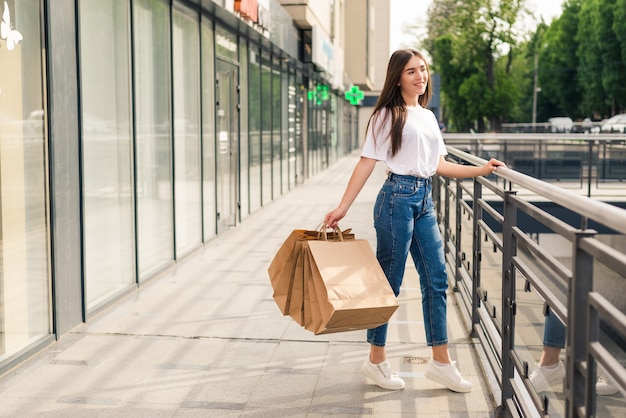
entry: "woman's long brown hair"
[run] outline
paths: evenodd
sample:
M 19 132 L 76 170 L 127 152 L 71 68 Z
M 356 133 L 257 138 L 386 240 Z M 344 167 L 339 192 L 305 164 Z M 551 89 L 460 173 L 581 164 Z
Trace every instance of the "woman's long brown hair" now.
M 381 116 L 380 113 L 381 109 L 386 108 L 387 110 L 386 119 L 391 115 L 391 152 L 393 157 L 400 150 L 402 138 L 402 131 L 406 121 L 406 104 L 402 96 L 399 84 L 402 74 L 408 62 L 414 55 L 425 61 L 428 74 L 427 86 L 424 94 L 419 97 L 418 102 L 422 107 L 426 107 L 432 98 L 432 92 L 430 80 L 430 71 L 427 63 L 423 55 L 415 49 L 408 48 L 395 51 L 391 56 L 388 65 L 386 77 L 383 88 L 368 122 L 366 129 L 366 133 L 373 119 Z

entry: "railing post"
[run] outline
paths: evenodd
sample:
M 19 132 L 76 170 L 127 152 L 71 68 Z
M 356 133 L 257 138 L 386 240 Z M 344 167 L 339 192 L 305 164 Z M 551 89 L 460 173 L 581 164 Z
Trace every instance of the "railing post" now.
M 445 176 L 444 185 L 444 193 L 445 191 L 444 200 L 444 218 L 443 222 L 444 228 L 444 252 L 446 255 L 449 251 L 448 243 L 450 239 L 450 178 Z
M 514 318 L 516 305 L 515 269 L 513 263 L 513 258 L 516 254 L 517 250 L 517 240 L 514 236 L 513 231 L 513 227 L 517 225 L 517 209 L 514 205 L 510 203 L 510 197 L 517 193 L 514 191 L 505 191 L 503 212 L 504 218 L 502 236 L 503 243 L 502 266 L 502 405 L 506 405 L 506 399 L 512 399 L 514 393 L 511 382 L 514 377 L 514 364 L 511 357 L 510 351 L 514 349 L 515 345 L 515 323 Z
M 587 180 L 587 197 L 591 197 L 592 174 L 593 157 L 594 143 L 596 141 L 589 141 L 588 144 L 588 151 Z
M 475 326 L 480 323 L 480 318 L 478 314 L 478 309 L 481 303 L 478 291 L 481 285 L 481 262 L 482 258 L 481 245 L 481 231 L 479 225 L 482 218 L 482 209 L 479 205 L 479 200 L 482 199 L 482 184 L 474 178 L 473 187 L 473 207 L 472 244 L 472 311 L 471 315 L 472 319 L 472 328 L 470 332 L 470 336 L 475 336 Z
M 438 176 L 433 176 L 432 179 L 433 180 L 432 185 L 432 196 L 435 207 L 437 215 L 438 221 L 441 221 L 441 183 L 441 178 Z
M 598 232 L 588 229 L 577 231 L 574 238 L 572 256 L 572 279 L 568 288 L 567 333 L 566 358 L 566 375 L 564 387 L 565 403 L 565 410 L 566 416 L 571 417 L 577 416 L 577 410 L 580 406 L 584 406 L 586 401 L 586 384 L 592 385 L 596 382 L 587 382 L 586 376 L 581 367 L 587 360 L 587 344 L 589 340 L 588 331 L 587 304 L 587 298 L 593 287 L 593 268 L 594 260 L 593 256 L 580 249 L 580 239 L 593 236 Z
M 586 386 L 586 391 L 585 408 L 587 416 L 595 417 L 596 415 L 595 378 L 597 371 L 597 365 L 596 360 L 590 353 L 590 349 L 587 352 L 587 370 L 586 374 L 587 382 L 594 382 Z M 599 342 L 599 337 L 600 317 L 597 309 L 587 302 L 588 328 L 587 327 L 588 336 L 588 348 Z
M 462 208 L 461 203 L 463 199 L 463 191 L 461 185 L 461 180 L 457 179 L 455 181 L 456 188 L 455 191 L 456 196 L 455 201 L 455 276 L 455 284 L 453 289 L 455 292 L 459 290 L 458 284 L 461 279 L 461 263 L 463 262 L 461 241 L 462 225 Z

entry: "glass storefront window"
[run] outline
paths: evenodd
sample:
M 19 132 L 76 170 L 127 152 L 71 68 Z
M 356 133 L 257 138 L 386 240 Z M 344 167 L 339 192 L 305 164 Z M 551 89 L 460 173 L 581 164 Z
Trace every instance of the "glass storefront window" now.
M 281 74 L 280 75 L 280 95 L 282 103 L 280 119 L 281 141 L 281 152 L 282 192 L 285 193 L 290 190 L 290 175 L 289 164 L 290 159 L 289 150 L 290 145 L 289 124 L 289 118 L 292 113 L 290 92 L 289 85 L 289 69 L 287 65 L 283 65 Z
M 249 166 L 250 159 L 249 152 L 248 119 L 248 52 L 246 40 L 241 38 L 240 43 L 240 140 L 239 144 L 240 168 L 240 214 L 242 219 L 246 218 L 250 212 L 249 196 L 250 192 L 249 187 L 250 183 Z
M 239 80 L 238 63 L 232 59 L 238 56 L 238 48 L 237 35 L 220 26 L 216 26 L 215 37 L 216 52 L 215 69 L 215 127 L 217 135 L 216 164 L 216 193 L 217 221 L 218 233 L 237 224 L 238 191 L 238 170 L 239 112 L 238 108 L 239 98 L 238 86 Z
M 202 131 L 203 155 L 203 205 L 204 227 L 204 239 L 205 243 L 217 235 L 216 200 L 216 155 L 215 126 L 215 79 L 214 58 L 215 60 L 213 22 L 203 17 L 202 24 L 202 82 L 203 88 L 202 103 L 202 121 L 203 127 Z
M 316 80 L 311 87 L 308 103 L 309 108 L 308 113 L 309 120 L 308 149 L 308 159 L 307 164 L 309 177 L 313 176 L 321 171 L 327 162 L 325 153 L 327 144 L 326 137 L 327 112 L 328 100 L 327 95 L 319 92 L 325 91 L 327 87 L 322 80 Z
M 174 155 L 176 256 L 178 258 L 201 245 L 202 235 L 200 127 L 200 102 L 201 98 L 200 79 L 200 43 L 198 14 L 182 6 L 174 8 L 173 19 L 173 76 L 174 142 Z
M 295 74 L 293 69 L 290 66 L 288 76 L 288 101 L 287 124 L 288 163 L 289 181 L 288 186 L 290 190 L 297 185 L 297 178 L 301 175 L 297 170 L 298 165 L 297 154 L 299 140 L 299 137 L 296 131 L 298 111 L 298 100 L 297 89 L 295 81 Z
M 302 72 L 298 71 L 294 71 L 292 75 L 294 90 L 294 99 L 293 103 L 294 109 L 293 132 L 295 140 L 293 145 L 294 147 L 295 156 L 296 184 L 300 184 L 304 183 L 306 168 L 305 152 L 307 145 L 306 119 L 307 99 L 306 101 L 307 93 L 304 87 L 304 76 Z
M 262 164 L 261 175 L 262 190 L 261 188 L 262 205 L 264 206 L 272 201 L 272 121 L 273 123 L 272 114 L 272 73 L 270 57 L 268 52 L 262 50 L 261 57 L 261 153 Z
M 329 101 L 330 112 L 329 113 L 329 123 L 330 127 L 327 135 L 329 139 L 328 142 L 328 151 L 329 155 L 328 162 L 328 166 L 335 162 L 340 158 L 340 151 L 338 134 L 338 118 L 340 114 L 337 110 L 337 104 L 338 96 L 335 94 L 330 94 Z
M 134 0 L 133 5 L 134 48 L 136 141 L 135 145 L 137 225 L 138 268 L 140 280 L 147 278 L 173 260 L 173 224 L 171 142 L 170 36 L 169 5 L 165 0 Z
M 83 232 L 85 289 L 87 310 L 90 311 L 135 283 L 132 186 L 131 173 L 131 110 L 129 4 L 115 0 L 81 0 L 79 5 L 80 77 L 81 83 L 83 212 L 84 220 Z
M 272 199 L 276 199 L 282 194 L 283 190 L 281 180 L 281 167 L 283 162 L 282 147 L 281 116 L 282 111 L 281 82 L 281 63 L 275 56 L 272 60 L 271 84 L 272 120 L 271 128 L 272 144 Z
M 45 124 L 40 16 L 40 0 L 0 1 L 0 13 L 9 17 L 11 29 L 0 42 L 0 233 L 0 362 L 51 333 L 49 262 L 49 231 L 47 207 L 47 192 Z
M 249 52 L 249 76 L 248 80 L 249 94 L 249 167 L 250 189 L 250 212 L 252 213 L 261 207 L 261 120 L 262 116 L 261 109 L 261 81 L 260 58 L 258 47 L 250 47 Z

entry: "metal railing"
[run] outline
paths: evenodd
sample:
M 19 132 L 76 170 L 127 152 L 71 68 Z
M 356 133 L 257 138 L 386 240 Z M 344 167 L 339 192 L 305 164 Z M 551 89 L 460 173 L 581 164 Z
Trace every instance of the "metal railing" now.
M 595 395 L 596 365 L 604 367 L 606 376 L 626 395 L 626 347 L 626 302 L 619 291 L 626 290 L 626 211 L 506 167 L 490 176 L 467 180 L 435 179 L 433 189 L 443 236 L 447 262 L 454 275 L 455 295 L 462 303 L 471 335 L 477 340 L 487 374 L 496 377 L 492 390 L 501 407 L 513 416 L 565 416 L 569 417 L 622 416 L 626 415 L 626 401 L 613 396 L 610 403 Z M 566 376 L 562 392 L 537 393 L 528 378 L 533 363 L 538 361 L 542 345 L 543 317 L 549 311 L 556 315 L 567 327 L 565 353 Z M 449 146 L 449 158 L 463 164 L 483 165 L 484 159 Z M 537 203 L 547 201 L 575 214 L 574 221 L 565 222 Z M 542 233 L 525 230 L 521 218 L 530 218 L 541 226 Z M 601 234 L 589 225 L 603 226 L 607 230 Z M 498 143 L 499 158 L 508 144 Z M 596 174 L 600 171 L 593 166 L 588 173 Z
M 626 135 L 618 134 L 590 135 L 578 134 L 445 134 L 446 144 L 484 158 L 494 157 L 506 162 L 509 167 L 530 176 L 551 182 L 559 182 L 564 188 L 579 189 L 589 197 L 617 187 L 623 187 L 626 180 Z

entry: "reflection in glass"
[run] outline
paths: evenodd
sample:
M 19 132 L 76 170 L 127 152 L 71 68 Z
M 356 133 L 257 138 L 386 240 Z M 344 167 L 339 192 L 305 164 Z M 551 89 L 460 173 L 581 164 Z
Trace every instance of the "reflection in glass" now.
M 202 121 L 203 125 L 202 134 L 203 148 L 203 205 L 204 227 L 204 240 L 205 242 L 216 236 L 217 231 L 216 218 L 216 212 L 215 191 L 216 187 L 215 174 L 215 145 L 215 100 L 214 87 L 215 83 L 214 64 L 213 36 L 212 21 L 203 18 L 202 31 L 202 53 L 203 71 L 202 75 L 203 93 Z
M 131 169 L 131 98 L 129 51 L 129 7 L 127 3 L 114 0 L 91 1 L 81 0 L 79 6 L 81 102 L 82 108 L 82 147 L 84 235 L 84 267 L 87 310 L 91 310 L 134 283 L 133 219 Z
M 284 64 L 280 80 L 280 96 L 283 101 L 281 109 L 280 123 L 281 139 L 281 164 L 282 192 L 285 193 L 290 189 L 290 174 L 294 173 L 289 171 L 290 161 L 290 157 L 289 150 L 290 146 L 289 123 L 289 119 L 293 112 L 291 105 L 292 96 L 290 98 L 289 77 L 289 68 Z
M 218 234 L 222 230 L 236 225 L 236 218 L 237 196 L 236 192 L 237 166 L 237 131 L 238 125 L 237 114 L 236 87 L 238 76 L 238 69 L 235 65 L 218 59 L 216 63 L 216 82 L 217 90 L 216 123 L 217 139 L 219 143 L 217 149 L 216 162 L 217 166 L 216 171 L 217 175 L 216 182 L 216 200 L 218 224 Z
M 23 39 L 9 50 L 6 39 L 0 42 L 0 161 L 0 362 L 41 338 L 50 334 L 50 305 L 48 232 L 46 192 L 46 157 L 42 73 L 42 65 L 40 21 L 40 2 L 36 0 L 0 2 L 0 12 L 4 12 L 7 5 L 12 29 L 20 33 Z
M 261 133 L 261 166 L 262 164 L 261 177 L 262 189 L 261 191 L 262 203 L 263 207 L 272 201 L 272 104 L 272 80 L 271 63 L 269 53 L 262 51 L 261 55 L 262 59 L 261 72 Z
M 280 61 L 275 58 L 272 61 L 271 83 L 272 119 L 271 129 L 272 155 L 272 198 L 275 199 L 282 194 L 281 171 L 281 166 L 283 162 L 282 149 L 281 120 L 282 101 L 281 100 L 281 86 Z
M 239 151 L 240 161 L 240 214 L 242 219 L 246 217 L 250 213 L 249 196 L 249 185 L 251 180 L 249 174 L 249 151 L 248 122 L 248 85 L 246 81 L 248 80 L 248 51 L 246 42 L 243 38 L 240 42 L 240 55 L 241 59 L 240 66 L 240 89 L 240 134 Z
M 261 207 L 261 120 L 262 116 L 261 111 L 261 87 L 259 55 L 259 51 L 257 47 L 250 47 L 249 78 L 248 77 L 249 88 L 249 161 L 250 195 L 250 213 L 254 212 Z
M 286 117 L 287 119 L 287 148 L 288 170 L 289 175 L 288 184 L 288 188 L 292 189 L 296 184 L 297 177 L 299 174 L 296 169 L 297 165 L 297 157 L 296 153 L 297 149 L 296 132 L 297 96 L 297 92 L 292 68 L 290 68 L 288 78 L 288 109 Z
M 173 218 L 172 195 L 170 81 L 169 5 L 163 0 L 136 0 L 134 4 L 134 44 L 136 143 L 136 180 L 138 271 L 140 280 L 147 278 L 162 267 L 173 260 Z
M 177 258 L 187 253 L 201 244 L 202 234 L 201 203 L 200 104 L 200 58 L 199 25 L 196 15 L 190 12 L 186 14 L 175 8 L 173 16 L 173 60 L 174 112 L 174 160 L 176 253 Z

